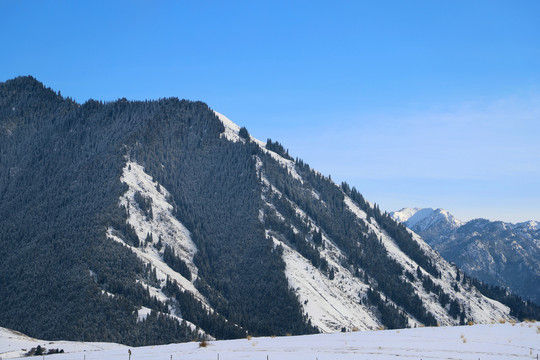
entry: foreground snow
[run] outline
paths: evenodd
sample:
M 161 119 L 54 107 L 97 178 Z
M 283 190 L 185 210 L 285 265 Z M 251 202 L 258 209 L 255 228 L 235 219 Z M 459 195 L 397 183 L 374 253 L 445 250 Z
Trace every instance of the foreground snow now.
M 113 349 L 127 351 L 127 347 L 123 345 L 112 343 L 84 342 L 64 341 L 49 341 L 34 339 L 18 332 L 0 327 L 0 359 L 21 358 L 31 349 L 40 346 L 48 350 L 51 349 L 63 349 L 65 353 L 69 353 L 69 356 L 73 357 L 75 353 L 92 353 L 94 359 L 100 358 L 95 355 L 104 351 Z M 53 355 L 49 355 L 46 359 L 52 359 Z M 71 357 L 61 357 L 67 359 Z M 83 355 L 77 358 L 83 358 Z
M 189 343 L 131 348 L 132 360 L 161 359 L 203 360 L 254 359 L 278 359 L 283 360 L 316 359 L 320 360 L 331 359 L 409 359 L 536 359 L 540 349 L 540 323 L 523 323 L 513 324 L 500 324 L 451 327 L 423 328 L 396 330 L 342 333 L 268 338 L 270 337 L 210 342 L 203 348 L 196 342 Z M 28 349 L 39 344 L 48 348 L 61 348 L 70 353 L 51 355 L 47 359 L 74 360 L 108 359 L 113 360 L 126 359 L 128 351 L 125 346 L 113 344 L 50 342 L 37 340 L 14 334 L 4 329 L 0 329 L 0 357 L 5 359 L 19 356 L 14 349 L 23 346 Z M 17 339 L 9 338 L 16 335 Z

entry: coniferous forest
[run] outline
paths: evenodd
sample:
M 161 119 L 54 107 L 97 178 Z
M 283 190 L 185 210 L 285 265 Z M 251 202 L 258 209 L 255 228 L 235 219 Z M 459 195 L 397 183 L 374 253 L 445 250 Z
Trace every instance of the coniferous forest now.
M 284 266 L 279 256 L 273 252 L 256 217 L 259 198 L 251 153 L 257 149 L 231 143 L 219 137 L 224 127 L 204 103 L 172 99 L 143 102 L 117 101 L 109 104 L 91 100 L 81 105 L 61 96 L 30 77 L 22 77 L 0 84 L 0 245 L 0 281 L 2 285 L 0 325 L 46 339 L 99 340 L 137 345 L 197 339 L 198 335 L 183 324 L 166 317 L 152 316 L 142 322 L 137 321 L 136 307 L 144 306 L 160 311 L 160 305 L 135 280 L 152 276 L 133 253 L 106 238 L 105 231 L 111 225 L 134 244 L 139 240 L 126 223 L 126 215 L 118 205 L 118 199 L 126 187 L 119 180 L 127 155 L 137 160 L 173 192 L 177 217 L 192 230 L 194 240 L 200 248 L 196 262 L 202 274 L 197 285 L 220 313 L 244 328 L 243 333 L 263 334 L 308 333 L 316 331 L 305 320 L 294 295 L 290 292 L 284 275 L 276 270 Z M 215 333 L 224 338 L 239 336 L 238 329 Z M 163 166 L 174 171 L 162 172 Z M 112 298 L 106 292 L 118 295 Z

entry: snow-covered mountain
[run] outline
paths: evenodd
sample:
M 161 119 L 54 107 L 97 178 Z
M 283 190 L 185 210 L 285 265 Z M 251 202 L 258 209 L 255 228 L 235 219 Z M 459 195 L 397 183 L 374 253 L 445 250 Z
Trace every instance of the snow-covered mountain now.
M 447 211 L 443 209 L 419 208 L 405 208 L 396 212 L 392 212 L 391 215 L 394 219 L 403 223 L 406 223 L 409 228 L 414 228 L 419 231 L 425 231 L 430 228 L 441 226 L 450 229 L 454 229 L 462 225 L 461 221 L 457 219 Z
M 463 271 L 472 276 L 491 284 L 508 288 L 527 299 L 540 303 L 540 225 L 534 221 L 529 221 L 515 224 L 498 221 L 490 221 L 483 219 L 476 219 L 466 222 L 459 221 L 447 211 L 442 209 L 417 209 L 406 208 L 391 214 L 393 218 L 403 223 L 410 229 L 418 234 L 446 259 L 457 264 Z
M 204 338 L 211 339 L 237 338 L 252 335 L 276 335 L 460 324 L 468 321 L 486 323 L 540 315 L 540 311 L 514 298 L 483 292 L 424 242 L 345 183 L 339 186 L 298 159 L 293 159 L 279 142 L 255 140 L 246 130 L 202 103 L 175 99 L 135 102 L 122 99 L 108 104 L 91 100 L 82 105 L 60 96 L 28 76 L 0 84 L 0 270 L 0 281 L 4 290 L 0 300 L 0 324 L 41 338 L 120 342 L 126 344 L 153 344 Z

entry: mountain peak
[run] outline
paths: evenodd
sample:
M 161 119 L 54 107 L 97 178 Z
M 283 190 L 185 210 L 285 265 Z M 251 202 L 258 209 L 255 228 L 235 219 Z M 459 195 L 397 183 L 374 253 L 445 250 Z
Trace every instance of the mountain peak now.
M 422 231 L 436 223 L 443 223 L 452 228 L 458 227 L 462 225 L 462 222 L 454 217 L 449 211 L 441 208 L 436 209 L 430 208 L 404 208 L 398 211 L 389 214 L 397 221 L 401 222 L 414 231 Z
M 11 88 L 14 90 L 18 89 L 20 90 L 33 91 L 37 91 L 42 90 L 47 88 L 42 83 L 32 76 L 28 75 L 26 76 L 20 76 L 6 81 L 0 84 L 0 86 L 3 86 Z
M 0 92 L 3 96 L 0 101 L 4 102 L 0 105 L 5 106 L 9 104 L 17 107 L 16 103 L 24 103 L 25 106 L 32 105 L 30 99 L 36 100 L 37 99 L 57 102 L 63 100 L 61 95 L 45 85 L 32 76 L 28 75 L 29 76 L 20 76 L 0 83 Z
M 403 208 L 398 211 L 392 212 L 390 214 L 394 219 L 400 222 L 405 222 L 419 211 L 422 209 L 420 208 Z

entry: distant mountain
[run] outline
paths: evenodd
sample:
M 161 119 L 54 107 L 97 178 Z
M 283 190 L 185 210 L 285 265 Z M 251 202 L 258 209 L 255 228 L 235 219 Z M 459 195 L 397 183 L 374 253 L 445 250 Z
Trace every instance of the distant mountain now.
M 466 273 L 487 283 L 508 288 L 520 295 L 535 302 L 540 304 L 540 226 L 537 222 L 531 221 L 514 224 L 497 221 L 490 221 L 483 219 L 477 219 L 466 222 L 459 221 L 446 210 L 425 208 L 421 209 L 406 208 L 390 214 L 393 218 L 403 223 L 410 229 L 418 234 L 447 260 L 455 263 Z
M 282 335 L 347 330 L 459 324 L 469 321 L 485 323 L 506 319 L 540 317 L 540 310 L 508 294 L 478 287 L 415 235 L 365 200 L 356 189 L 337 185 L 299 159 L 294 160 L 278 141 L 262 142 L 250 136 L 248 131 L 202 103 L 172 98 L 155 101 L 119 101 L 105 103 L 93 100 L 80 104 L 61 96 L 31 77 L 22 77 L 0 83 L 0 304 L 0 325 L 38 338 L 95 341 L 110 341 L 133 345 L 166 343 L 205 338 L 237 338 L 252 335 Z

